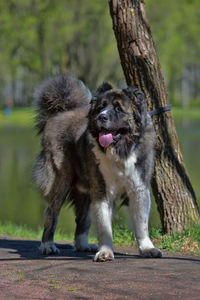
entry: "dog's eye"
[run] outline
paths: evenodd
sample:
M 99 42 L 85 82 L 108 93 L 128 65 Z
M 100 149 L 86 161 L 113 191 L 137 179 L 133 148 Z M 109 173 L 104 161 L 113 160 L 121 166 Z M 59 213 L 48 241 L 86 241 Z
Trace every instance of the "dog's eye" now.
M 115 111 L 120 112 L 122 112 L 123 111 L 120 105 L 115 105 Z

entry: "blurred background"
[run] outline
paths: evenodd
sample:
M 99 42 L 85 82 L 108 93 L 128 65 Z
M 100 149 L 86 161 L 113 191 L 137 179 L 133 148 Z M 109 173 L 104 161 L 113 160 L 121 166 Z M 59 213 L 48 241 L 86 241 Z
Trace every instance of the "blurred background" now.
M 15 224 L 25 224 L 33 228 L 41 226 L 45 204 L 31 180 L 32 166 L 40 147 L 38 137 L 34 128 L 34 104 L 33 93 L 35 88 L 44 79 L 50 76 L 71 71 L 82 80 L 93 92 L 102 81 L 107 81 L 116 86 L 124 86 L 124 79 L 120 63 L 107 0 L 41 0 L 0 0 L 0 149 L 0 222 L 11 222 Z M 189 174 L 199 202 L 200 198 L 200 187 L 199 183 L 200 167 L 200 161 L 198 152 L 200 148 L 200 0 L 170 0 L 166 1 L 154 0 L 146 0 L 146 9 L 154 40 L 167 87 L 170 101 L 173 105 L 173 114 L 176 124 L 181 148 Z M 74 223 L 72 211 L 64 208 L 61 215 L 60 226 L 68 232 L 74 231 Z M 159 217 L 153 202 L 151 226 L 159 226 Z

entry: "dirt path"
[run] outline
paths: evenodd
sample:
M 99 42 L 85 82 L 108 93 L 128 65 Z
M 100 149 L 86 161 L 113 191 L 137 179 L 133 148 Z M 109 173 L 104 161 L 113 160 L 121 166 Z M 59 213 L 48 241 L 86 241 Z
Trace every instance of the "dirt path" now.
M 200 299 L 200 257 L 185 256 L 181 256 L 165 253 L 163 259 L 143 259 L 138 256 L 136 251 L 130 248 L 115 248 L 115 261 L 104 263 L 93 263 L 91 253 L 78 253 L 74 252 L 71 244 L 58 244 L 61 249 L 61 255 L 46 257 L 41 256 L 38 249 L 40 241 L 18 240 L 0 236 L 0 299 L 10 300 L 15 299 L 101 299 L 164 299 L 196 300 Z

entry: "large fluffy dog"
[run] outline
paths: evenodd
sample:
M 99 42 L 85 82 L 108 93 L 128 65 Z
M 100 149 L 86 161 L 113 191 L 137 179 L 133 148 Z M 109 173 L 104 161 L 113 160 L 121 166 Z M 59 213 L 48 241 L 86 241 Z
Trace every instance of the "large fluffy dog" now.
M 75 246 L 78 251 L 93 251 L 98 249 L 95 245 L 88 244 L 88 233 L 90 226 L 90 214 L 96 228 L 99 245 L 98 251 L 94 257 L 94 261 L 101 261 L 112 260 L 114 257 L 112 245 L 112 211 L 115 200 L 124 197 L 129 204 L 129 208 L 135 234 L 139 247 L 140 254 L 145 257 L 161 257 L 162 253 L 152 243 L 148 234 L 148 221 L 150 209 L 150 198 L 149 187 L 154 161 L 154 145 L 155 135 L 150 116 L 148 115 L 143 93 L 134 87 L 129 87 L 125 89 L 115 89 L 107 83 L 102 84 L 97 90 L 93 97 L 83 83 L 70 75 L 63 75 L 49 80 L 42 85 L 38 93 L 38 115 L 37 119 L 39 132 L 43 132 L 42 143 L 42 149 L 36 161 L 35 168 L 35 181 L 42 191 L 48 205 L 45 215 L 45 223 L 41 246 L 42 254 L 51 254 L 59 251 L 54 244 L 53 239 L 59 213 L 62 205 L 67 198 L 74 204 L 76 220 Z

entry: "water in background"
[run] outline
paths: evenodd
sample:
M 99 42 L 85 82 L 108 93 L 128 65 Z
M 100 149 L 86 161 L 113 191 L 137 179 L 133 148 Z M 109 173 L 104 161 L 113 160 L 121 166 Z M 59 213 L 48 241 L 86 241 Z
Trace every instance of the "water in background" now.
M 31 179 L 32 175 L 32 167 L 36 156 L 39 151 L 39 137 L 37 137 L 33 129 L 25 128 L 1 128 L 0 131 L 0 222 L 6 222 L 10 221 L 16 224 L 25 224 L 34 229 L 43 226 L 43 212 L 46 205 Z M 185 163 L 198 199 L 200 205 L 200 186 L 199 182 L 200 168 L 200 161 L 198 148 L 200 150 L 200 122 L 188 121 L 176 123 L 180 146 L 184 157 Z M 74 217 L 72 209 L 65 206 L 62 208 L 59 225 L 63 232 L 68 233 L 74 232 Z M 150 226 L 160 225 L 159 217 L 155 203 L 153 200 L 150 221 Z M 120 216 L 119 220 L 124 217 L 124 212 L 122 209 L 119 213 Z

